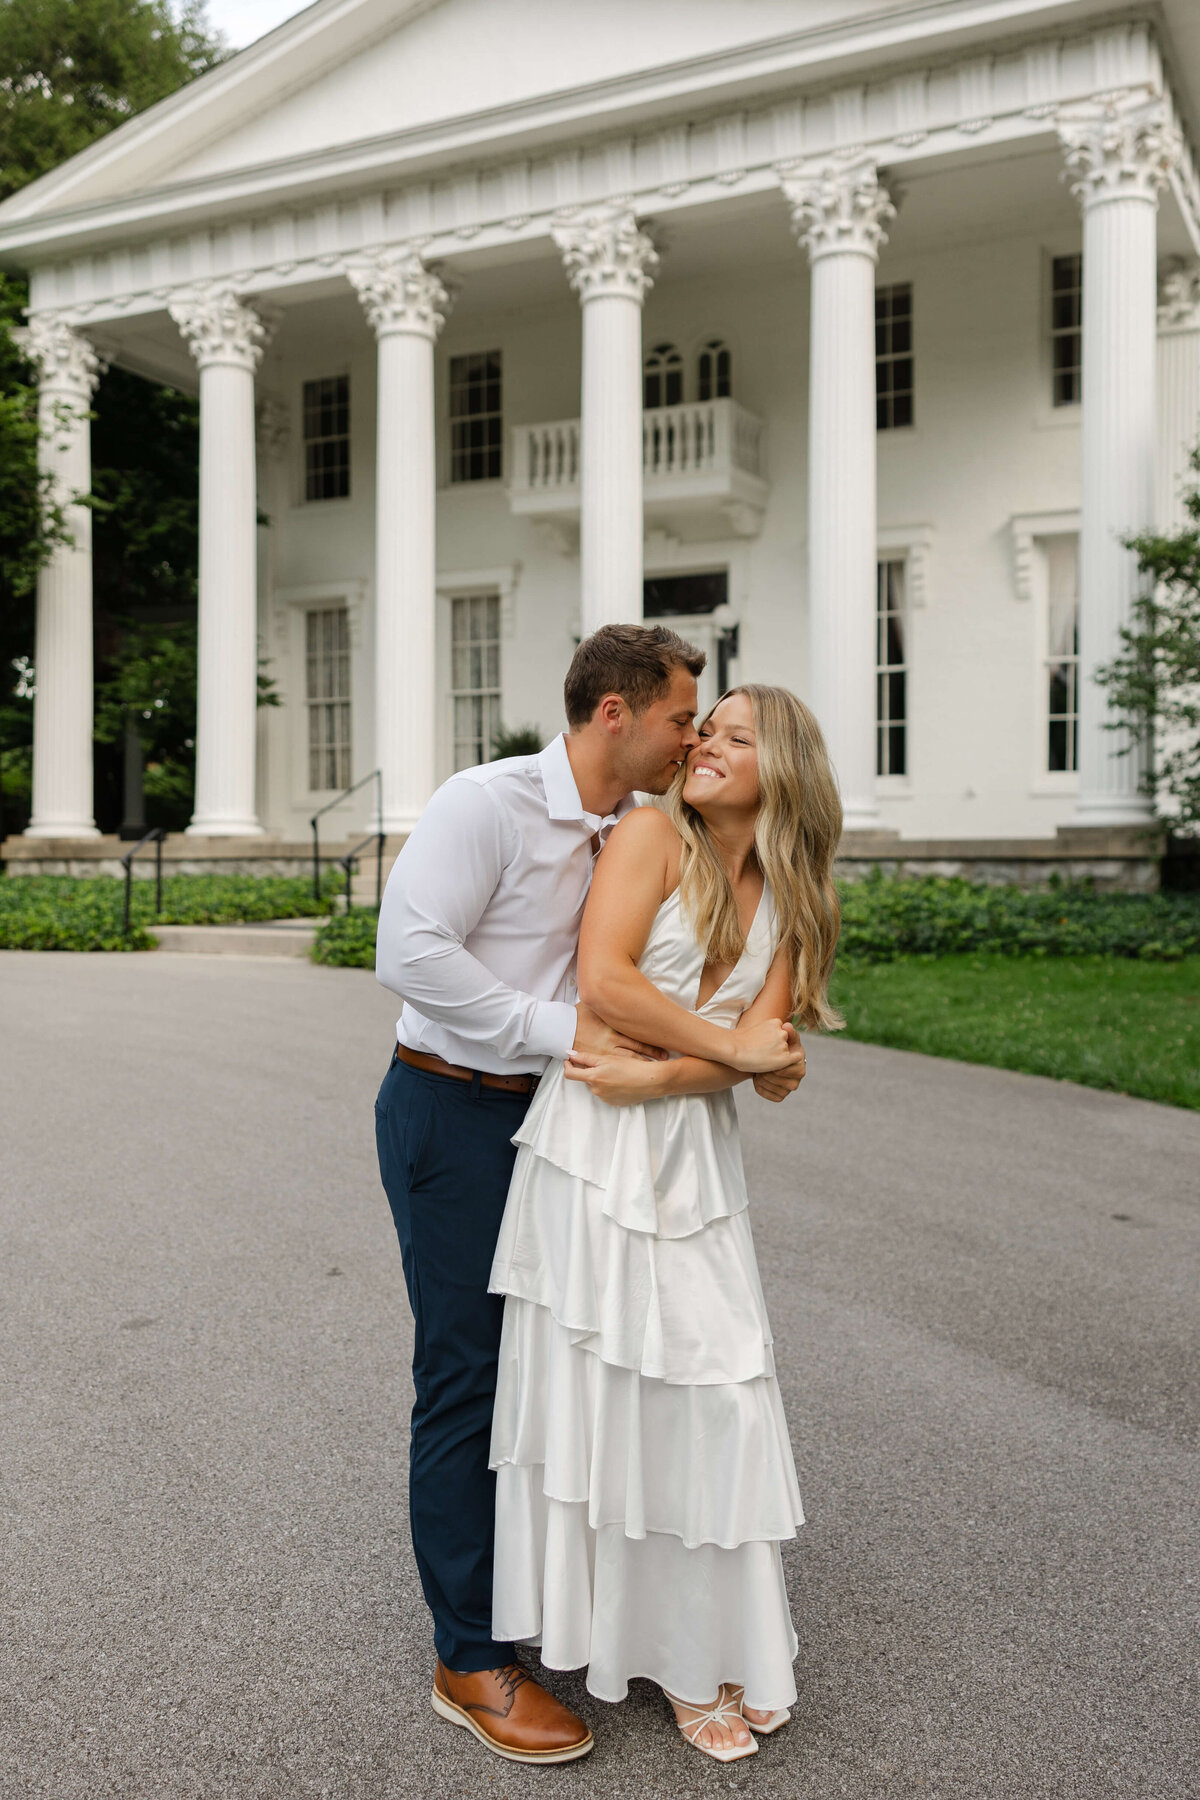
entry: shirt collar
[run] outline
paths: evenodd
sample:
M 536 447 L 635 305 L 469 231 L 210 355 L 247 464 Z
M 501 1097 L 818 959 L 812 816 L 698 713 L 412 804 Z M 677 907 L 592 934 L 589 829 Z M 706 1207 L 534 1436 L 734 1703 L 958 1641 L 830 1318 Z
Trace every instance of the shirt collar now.
M 539 753 L 538 762 L 541 773 L 549 818 L 553 820 L 569 820 L 587 823 L 593 832 L 602 822 L 597 816 L 586 813 L 582 804 L 568 758 L 564 733 L 560 733 Z M 632 794 L 623 797 L 609 818 L 620 819 L 637 803 Z

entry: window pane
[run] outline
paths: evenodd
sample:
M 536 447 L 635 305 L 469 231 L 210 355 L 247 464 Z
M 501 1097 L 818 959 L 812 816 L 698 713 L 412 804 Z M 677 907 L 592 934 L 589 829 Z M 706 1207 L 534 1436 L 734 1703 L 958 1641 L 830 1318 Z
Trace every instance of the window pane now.
M 503 414 L 500 350 L 451 357 L 449 366 L 450 458 L 450 478 L 453 483 L 497 479 L 502 475 Z
M 302 408 L 305 481 L 305 500 L 312 501 L 346 497 L 350 492 L 349 387 L 348 375 L 304 382 L 302 390 Z
M 876 330 L 876 429 L 892 429 L 913 424 L 914 413 L 913 395 L 914 376 L 911 284 L 904 283 L 877 289 L 875 304 Z
M 309 784 L 312 791 L 342 790 L 350 784 L 351 752 L 351 678 L 347 613 L 344 607 L 312 609 L 305 619 L 305 672 L 308 715 Z
M 500 601 L 496 594 L 458 596 L 451 602 L 451 679 L 455 769 L 463 769 L 488 760 L 492 753 L 492 742 L 500 724 Z

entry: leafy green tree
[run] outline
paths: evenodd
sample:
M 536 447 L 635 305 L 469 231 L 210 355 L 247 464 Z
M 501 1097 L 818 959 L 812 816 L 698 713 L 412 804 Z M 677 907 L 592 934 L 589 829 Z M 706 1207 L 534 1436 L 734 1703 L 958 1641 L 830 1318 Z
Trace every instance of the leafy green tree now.
M 1131 728 L 1134 734 L 1153 737 L 1157 752 L 1154 765 L 1143 782 L 1149 794 L 1169 794 L 1178 808 L 1171 827 L 1182 836 L 1200 834 L 1200 482 L 1185 497 L 1187 524 L 1173 535 L 1145 534 L 1129 540 L 1142 574 L 1149 578 L 1148 591 L 1134 602 L 1132 622 L 1121 631 L 1122 652 L 1095 677 L 1107 689 L 1116 715 L 1115 728 Z M 1192 454 L 1191 467 L 1200 478 L 1200 446 Z
M 214 65 L 226 51 L 208 29 L 201 0 L 172 8 L 168 0 L 0 0 L 0 199 L 10 194 Z M 194 399 L 112 369 L 97 387 L 93 433 L 94 560 L 98 673 L 103 683 L 111 680 L 125 657 L 142 658 L 151 619 L 166 639 L 195 615 L 197 409 Z M 24 282 L 0 275 L 0 809 L 0 831 L 19 829 L 28 813 L 34 667 L 34 593 L 38 569 L 63 529 L 36 468 L 36 385 L 12 335 L 27 300 Z M 103 738 L 97 761 L 97 808 L 110 824 L 119 805 L 120 744 L 106 751 Z M 187 762 L 177 772 L 177 785 L 191 781 Z M 182 737 L 192 732 L 194 708 Z

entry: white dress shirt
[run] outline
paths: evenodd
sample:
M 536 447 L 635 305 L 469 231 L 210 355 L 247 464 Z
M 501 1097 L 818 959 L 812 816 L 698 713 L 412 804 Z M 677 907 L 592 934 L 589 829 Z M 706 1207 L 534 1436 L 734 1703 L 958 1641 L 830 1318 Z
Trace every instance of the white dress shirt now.
M 591 880 L 594 837 L 602 844 L 613 825 L 636 803 L 630 795 L 606 818 L 584 812 L 561 733 L 537 755 L 505 759 L 459 772 L 435 792 L 392 869 L 383 898 L 377 937 L 377 979 L 406 1002 L 396 1029 L 399 1043 L 487 1073 L 542 1072 L 550 1058 L 566 1058 L 576 1031 L 574 964 L 581 917 Z

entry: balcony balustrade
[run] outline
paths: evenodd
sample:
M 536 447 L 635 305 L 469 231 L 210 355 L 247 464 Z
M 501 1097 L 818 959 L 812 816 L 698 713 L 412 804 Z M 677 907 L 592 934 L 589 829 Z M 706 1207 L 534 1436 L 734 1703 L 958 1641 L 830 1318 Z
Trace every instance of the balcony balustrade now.
M 689 535 L 755 535 L 769 494 L 764 465 L 764 422 L 728 398 L 643 411 L 642 447 L 645 515 L 661 525 L 678 527 Z M 580 507 L 580 420 L 572 419 L 517 426 L 511 432 L 509 500 L 512 512 L 562 526 L 577 521 Z

